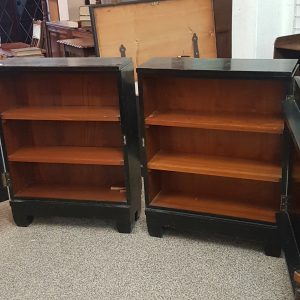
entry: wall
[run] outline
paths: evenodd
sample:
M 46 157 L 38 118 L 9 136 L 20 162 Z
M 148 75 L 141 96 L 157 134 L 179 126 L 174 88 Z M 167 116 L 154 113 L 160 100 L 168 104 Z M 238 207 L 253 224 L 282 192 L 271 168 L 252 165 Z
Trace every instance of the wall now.
M 58 0 L 59 10 L 60 20 L 69 20 L 68 2 L 68 0 Z
M 233 0 L 233 57 L 238 58 L 273 58 L 273 48 L 276 37 L 293 33 L 294 0 Z
M 85 1 L 83 0 L 68 0 L 69 14 L 70 21 L 71 20 L 79 20 L 79 7 L 85 4 Z

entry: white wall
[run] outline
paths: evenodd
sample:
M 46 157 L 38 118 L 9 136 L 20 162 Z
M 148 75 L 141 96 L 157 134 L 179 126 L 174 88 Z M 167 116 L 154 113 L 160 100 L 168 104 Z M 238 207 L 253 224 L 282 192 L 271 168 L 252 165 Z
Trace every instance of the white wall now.
M 68 0 L 69 14 L 70 21 L 71 20 L 79 20 L 79 7 L 85 4 L 85 1 L 83 0 Z
M 60 20 L 69 20 L 68 4 L 68 0 L 58 0 L 59 10 Z
M 285 35 L 293 33 L 294 5 L 294 0 L 233 0 L 233 57 L 238 58 L 273 58 L 273 53 L 274 41 L 279 36 Z

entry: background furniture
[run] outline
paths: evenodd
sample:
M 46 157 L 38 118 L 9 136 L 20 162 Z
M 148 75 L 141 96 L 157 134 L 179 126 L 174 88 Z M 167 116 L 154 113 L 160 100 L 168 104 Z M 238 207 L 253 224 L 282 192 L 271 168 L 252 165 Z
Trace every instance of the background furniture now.
M 92 40 L 93 36 L 90 28 L 76 28 L 72 27 L 73 22 L 64 21 L 62 22 L 46 22 L 47 47 L 47 57 L 64 57 L 65 55 L 64 45 L 57 42 L 58 40 L 62 40 L 76 38 L 82 38 L 86 40 Z
M 274 49 L 274 58 L 293 58 L 300 59 L 300 34 L 296 34 L 294 35 L 293 35 L 278 37 L 275 42 Z
M 94 43 L 92 39 L 75 38 L 75 39 L 58 40 L 59 44 L 63 45 L 64 49 L 64 56 L 67 57 L 86 57 L 95 56 L 95 52 Z
M 19 49 L 23 48 L 30 47 L 30 45 L 20 42 L 16 43 L 7 43 L 1 44 L 0 51 L 0 55 L 7 58 L 9 57 L 13 57 L 11 50 L 15 49 Z
M 42 0 L 43 11 L 44 17 L 44 21 L 53 21 L 51 22 L 60 21 L 59 10 L 58 0 Z
M 43 29 L 43 22 L 38 20 L 33 20 L 33 29 L 32 38 L 30 46 L 33 47 L 38 47 L 42 48 L 43 47 L 44 39 L 43 41 L 44 36 Z
M 296 70 L 297 60 L 236 60 L 224 59 L 206 60 L 187 58 L 163 58 L 151 60 L 138 68 L 138 74 L 140 98 L 142 146 L 142 174 L 145 183 L 146 213 L 149 235 L 161 237 L 165 226 L 183 230 L 213 229 L 227 234 L 249 236 L 266 242 L 265 254 L 279 256 L 281 250 L 276 219 L 276 213 L 285 208 L 286 168 L 282 168 L 286 154 L 281 152 L 284 127 L 281 104 L 291 89 L 292 76 Z
M 56 59 L 46 58 L 25 60 L 20 59 L 6 60 L 0 68 L 0 95 L 2 100 L 0 104 L 4 146 L 6 172 L 2 174 L 3 186 L 9 189 L 14 220 L 18 226 L 28 226 L 35 216 L 50 216 L 54 215 L 106 217 L 114 219 L 120 232 L 130 232 L 134 221 L 138 218 L 140 211 L 140 166 L 138 158 L 138 143 L 136 101 L 134 90 L 132 62 L 128 59 L 106 59 L 80 58 Z
M 194 52 L 192 40 L 194 33 L 197 33 L 199 53 L 200 57 L 231 57 L 231 38 L 232 16 L 232 0 L 220 0 L 190 1 L 167 0 L 156 2 L 159 5 L 152 5 L 154 1 L 105 1 L 105 4 L 91 6 L 91 12 L 94 36 L 97 54 L 101 56 L 116 55 L 120 56 L 120 48 L 122 44 L 126 49 L 126 55 L 133 57 L 137 65 L 152 57 L 159 56 L 194 56 Z

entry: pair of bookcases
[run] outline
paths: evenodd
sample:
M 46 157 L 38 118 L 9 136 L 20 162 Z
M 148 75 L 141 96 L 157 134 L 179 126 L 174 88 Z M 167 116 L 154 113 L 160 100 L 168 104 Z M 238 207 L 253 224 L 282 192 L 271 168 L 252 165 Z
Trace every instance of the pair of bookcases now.
M 130 232 L 134 221 L 138 219 L 141 208 L 141 195 L 145 194 L 147 223 L 150 236 L 161 236 L 164 227 L 193 230 L 205 228 L 268 239 L 266 250 L 267 254 L 279 256 L 280 250 L 276 213 L 287 209 L 288 152 L 285 141 L 288 129 L 284 124 L 282 105 L 287 96 L 293 94 L 293 78 L 297 68 L 297 60 L 251 60 L 172 58 L 153 59 L 138 68 L 139 102 L 135 96 L 134 85 L 134 70 L 130 59 L 124 58 L 63 58 L 59 59 L 34 59 L 5 61 L 0 68 L 0 81 L 3 163 L 2 167 L 3 195 L 8 186 L 14 219 L 17 225 L 28 226 L 34 216 L 58 215 L 63 216 L 99 216 L 115 218 L 119 232 Z

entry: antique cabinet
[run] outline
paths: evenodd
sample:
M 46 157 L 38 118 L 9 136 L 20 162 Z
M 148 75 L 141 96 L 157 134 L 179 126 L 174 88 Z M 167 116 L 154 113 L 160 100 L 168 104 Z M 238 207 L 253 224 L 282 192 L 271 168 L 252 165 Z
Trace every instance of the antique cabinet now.
M 286 153 L 283 149 L 285 131 L 281 104 L 292 91 L 292 79 L 297 69 L 297 60 L 254 60 L 222 59 L 166 58 L 154 58 L 139 67 L 138 72 L 140 99 L 142 174 L 146 199 L 146 213 L 148 229 L 151 236 L 161 237 L 166 226 L 182 230 L 214 230 L 236 236 L 241 235 L 260 240 L 266 241 L 265 253 L 269 255 L 278 256 L 281 251 L 278 227 L 276 221 L 276 213 L 285 209 L 286 201 L 287 162 Z
M 15 223 L 20 226 L 28 226 L 35 216 L 79 216 L 106 217 L 114 219 L 120 232 L 130 232 L 134 222 L 140 215 L 140 167 L 138 155 L 137 113 L 133 79 L 133 68 L 131 60 L 126 58 L 106 59 L 81 58 L 39 59 L 16 59 L 3 62 L 0 67 L 0 104 L 2 127 L 1 134 L 2 152 L 4 160 L 2 170 L 3 194 L 8 189 Z
M 57 42 L 59 40 L 71 39 L 76 38 L 82 38 L 92 40 L 93 36 L 90 28 L 75 28 L 71 25 L 75 22 L 64 21 L 60 21 L 56 22 L 46 22 L 46 26 L 47 48 L 47 57 L 65 57 L 64 45 Z
M 274 58 L 279 59 L 287 58 L 290 59 L 294 58 L 295 59 L 300 59 L 300 34 L 295 34 L 293 35 L 283 36 L 279 37 L 275 40 L 274 47 Z

